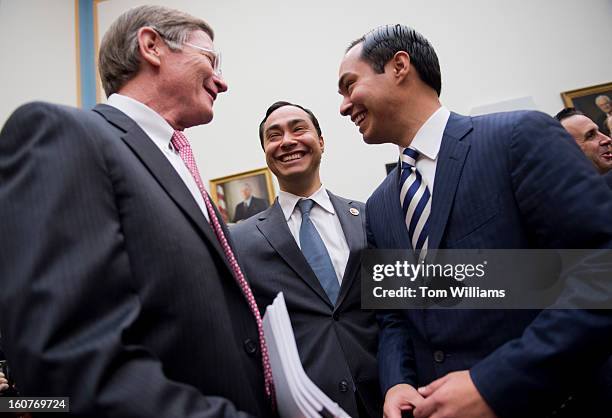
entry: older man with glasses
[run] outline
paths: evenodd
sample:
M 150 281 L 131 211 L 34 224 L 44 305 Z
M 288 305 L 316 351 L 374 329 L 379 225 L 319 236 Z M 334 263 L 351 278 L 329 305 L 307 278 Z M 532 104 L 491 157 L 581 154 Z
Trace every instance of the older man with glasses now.
M 4 282 L 0 298 L 0 319 L 7 357 L 24 396 L 70 396 L 70 412 L 76 416 L 101 417 L 226 417 L 273 416 L 274 388 L 260 316 L 250 288 L 235 257 L 227 231 L 202 182 L 185 129 L 211 122 L 215 98 L 228 89 L 221 75 L 221 55 L 214 49 L 212 28 L 202 20 L 179 11 L 155 6 L 144 6 L 130 10 L 116 20 L 105 35 L 100 47 L 99 68 L 108 103 L 87 111 L 44 103 L 30 103 L 15 111 L 0 134 L 0 234 L 6 244 L 0 254 L 0 276 Z

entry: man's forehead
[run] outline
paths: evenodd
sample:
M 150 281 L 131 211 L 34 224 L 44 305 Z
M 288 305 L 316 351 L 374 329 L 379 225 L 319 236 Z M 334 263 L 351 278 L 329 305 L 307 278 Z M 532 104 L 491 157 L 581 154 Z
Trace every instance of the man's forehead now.
M 296 123 L 300 121 L 309 121 L 310 119 L 308 114 L 303 110 L 295 106 L 290 105 L 286 105 L 279 108 L 273 111 L 268 117 L 264 126 L 266 129 L 274 125 L 279 125 L 283 124 Z
M 187 40 L 189 42 L 194 43 L 199 46 L 206 47 L 212 46 L 213 42 L 209 34 L 202 30 L 194 30 L 188 35 Z
M 342 60 L 340 68 L 341 72 L 342 72 L 343 67 L 346 67 L 351 64 L 355 63 L 361 59 L 361 52 L 363 48 L 362 42 L 348 50 Z
M 574 115 L 567 118 L 562 121 L 562 125 L 569 131 L 573 134 L 577 133 L 582 134 L 593 128 L 597 128 L 597 125 L 589 118 L 583 115 Z

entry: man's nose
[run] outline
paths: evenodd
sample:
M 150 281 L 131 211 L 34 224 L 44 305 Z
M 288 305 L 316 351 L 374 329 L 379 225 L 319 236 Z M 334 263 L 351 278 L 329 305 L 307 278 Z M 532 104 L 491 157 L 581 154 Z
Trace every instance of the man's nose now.
M 228 85 L 222 75 L 216 75 L 216 73 L 213 77 L 214 82 L 217 87 L 218 93 L 222 93 L 228 90 Z
M 296 145 L 297 141 L 293 136 L 291 132 L 287 132 L 283 134 L 282 142 L 281 143 L 281 147 L 286 148 L 292 147 Z
M 349 97 L 344 97 L 340 106 L 340 114 L 344 116 L 350 116 L 352 105 L 352 104 L 348 98 Z

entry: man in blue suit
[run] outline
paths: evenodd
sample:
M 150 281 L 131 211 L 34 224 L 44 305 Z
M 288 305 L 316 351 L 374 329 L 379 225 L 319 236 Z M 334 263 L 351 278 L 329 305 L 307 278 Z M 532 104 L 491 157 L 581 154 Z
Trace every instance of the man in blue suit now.
M 366 210 L 369 245 L 382 249 L 411 248 L 423 260 L 430 249 L 610 248 L 612 244 L 612 195 L 591 164 L 582 157 L 579 149 L 557 121 L 539 112 L 525 111 L 467 117 L 451 112 L 440 104 L 441 76 L 437 56 L 431 44 L 415 30 L 398 24 L 379 27 L 350 44 L 339 70 L 339 93 L 344 97 L 339 111 L 355 123 L 367 144 L 394 143 L 400 147 L 400 162 L 367 201 Z M 407 310 L 380 313 L 379 372 L 385 400 L 384 413 L 387 418 L 400 417 L 402 411 L 411 410 L 415 417 L 513 417 L 563 415 L 581 388 L 593 382 L 612 350 L 612 311 L 554 310 L 541 311 Z M 604 414 L 584 396 L 579 416 Z M 609 301 L 609 293 L 600 296 Z

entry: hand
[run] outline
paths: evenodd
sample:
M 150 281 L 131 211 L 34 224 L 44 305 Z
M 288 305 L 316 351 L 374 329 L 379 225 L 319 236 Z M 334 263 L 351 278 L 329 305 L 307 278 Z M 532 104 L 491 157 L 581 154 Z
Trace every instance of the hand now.
M 9 388 L 8 381 L 5 376 L 1 371 L 0 374 L 0 392 L 1 392 Z
M 415 388 L 407 384 L 399 384 L 392 387 L 387 391 L 384 402 L 383 415 L 384 418 L 401 418 L 402 411 L 409 411 L 419 406 L 424 399 L 417 391 Z
M 414 418 L 496 418 L 495 414 L 486 403 L 476 388 L 469 374 L 469 371 L 464 371 L 452 372 L 424 387 L 418 389 L 418 392 L 426 399 L 415 407 L 414 414 Z

